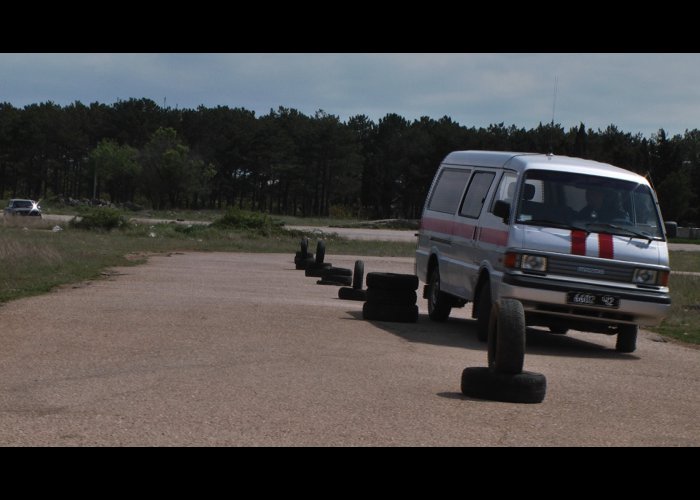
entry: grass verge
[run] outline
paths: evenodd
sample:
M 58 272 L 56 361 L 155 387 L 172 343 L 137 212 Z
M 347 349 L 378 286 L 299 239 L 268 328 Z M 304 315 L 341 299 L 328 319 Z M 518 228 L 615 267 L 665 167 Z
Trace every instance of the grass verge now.
M 126 256 L 138 254 L 143 255 L 181 251 L 207 251 L 289 253 L 291 263 L 304 233 L 297 231 L 288 231 L 266 219 L 257 219 L 247 214 L 228 214 L 212 227 L 195 225 L 165 224 L 128 224 L 120 229 L 106 230 L 100 229 L 84 230 L 64 224 L 61 231 L 52 231 L 55 225 L 38 223 L 34 224 L 6 225 L 0 226 L 0 303 L 24 297 L 45 293 L 60 285 L 96 279 L 108 268 L 135 264 L 146 259 L 135 260 Z M 319 237 L 325 240 L 328 254 L 391 256 L 413 256 L 415 244 L 398 242 L 371 242 L 350 240 L 333 235 L 309 235 L 310 250 L 314 252 Z
M 658 326 L 650 329 L 660 334 L 691 344 L 700 345 L 700 276 L 684 275 L 672 273 L 669 286 L 671 290 L 672 302 L 671 307 L 666 319 Z

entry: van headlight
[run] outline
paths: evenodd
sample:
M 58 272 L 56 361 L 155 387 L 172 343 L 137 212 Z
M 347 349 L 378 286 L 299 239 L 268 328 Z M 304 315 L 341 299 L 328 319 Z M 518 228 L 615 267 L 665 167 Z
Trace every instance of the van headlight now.
M 523 254 L 521 257 L 521 262 L 520 266 L 522 270 L 531 271 L 546 272 L 547 268 L 547 258 L 543 256 L 535 255 Z
M 634 270 L 633 279 L 633 283 L 641 285 L 656 285 L 667 286 L 669 273 L 668 271 L 659 271 L 650 269 L 638 268 Z
M 520 269 L 524 271 L 547 272 L 547 257 L 539 255 L 521 254 L 510 252 L 505 255 L 504 263 L 506 267 L 511 268 Z

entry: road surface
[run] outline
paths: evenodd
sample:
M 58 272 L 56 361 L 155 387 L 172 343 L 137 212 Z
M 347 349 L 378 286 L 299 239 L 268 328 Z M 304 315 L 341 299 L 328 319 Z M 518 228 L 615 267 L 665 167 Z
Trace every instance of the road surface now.
M 492 402 L 464 397 L 460 392 L 460 374 L 466 366 L 486 366 L 485 344 L 479 342 L 468 308 L 457 310 L 445 324 L 431 323 L 421 298 L 419 323 L 405 324 L 363 321 L 361 314 L 362 303 L 338 300 L 336 286 L 322 286 L 295 269 L 290 254 L 192 253 L 151 257 L 146 265 L 115 269 L 110 278 L 67 287 L 45 295 L 14 301 L 0 307 L 0 446 L 173 446 L 316 446 L 699 446 L 700 438 L 700 350 L 663 342 L 654 334 L 642 331 L 635 354 L 619 354 L 614 351 L 614 337 L 574 332 L 564 337 L 530 331 L 524 369 L 544 373 L 548 384 L 545 402 L 533 405 Z M 412 258 L 365 257 L 365 271 L 413 272 Z M 334 255 L 329 247 L 325 261 L 351 269 L 356 257 Z

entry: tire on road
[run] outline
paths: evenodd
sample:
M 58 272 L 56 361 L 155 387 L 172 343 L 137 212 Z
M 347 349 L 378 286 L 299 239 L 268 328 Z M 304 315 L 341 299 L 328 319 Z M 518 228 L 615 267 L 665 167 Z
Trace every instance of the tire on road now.
M 463 370 L 461 380 L 461 391 L 465 396 L 481 399 L 506 402 L 532 404 L 540 403 L 544 400 L 546 393 L 546 378 L 543 374 L 525 371 L 517 374 L 500 373 L 485 367 L 468 367 Z
M 512 299 L 502 299 L 497 303 L 493 305 L 489 327 L 487 356 L 489 368 L 499 373 L 514 374 L 520 373 L 523 369 L 525 352 L 525 316 L 523 307 L 520 301 Z
M 361 260 L 356 260 L 354 265 L 353 280 L 352 287 L 359 290 L 363 289 L 364 273 L 364 262 Z
M 333 267 L 329 267 L 331 268 L 326 269 L 326 275 L 343 276 L 352 277 L 352 270 L 347 268 Z
M 415 291 L 409 290 L 395 290 L 397 291 L 372 288 L 368 288 L 366 292 L 367 297 L 367 301 L 380 304 L 393 305 L 415 305 L 417 301 L 417 295 Z
M 418 277 L 414 275 L 383 272 L 372 272 L 367 274 L 366 279 L 367 288 L 377 288 L 387 290 L 417 290 L 419 283 Z
M 315 262 L 313 256 L 310 256 L 305 259 L 298 259 L 300 260 L 295 259 L 295 266 L 297 270 L 303 270 L 307 269 L 307 266 L 311 265 Z
M 366 291 L 352 287 L 341 287 L 338 291 L 338 295 L 339 299 L 345 300 L 362 301 L 366 301 Z
M 316 255 L 316 264 L 320 264 L 324 262 L 325 255 L 325 251 L 326 249 L 324 240 L 320 240 L 317 242 Z
M 310 277 L 317 277 L 322 278 L 326 270 L 332 266 L 330 263 L 320 263 L 315 262 L 307 264 L 305 276 Z
M 317 281 L 317 284 L 322 285 L 330 285 L 343 287 L 344 286 L 349 286 L 351 283 L 351 278 L 343 276 L 333 277 L 329 278 L 325 277 Z
M 621 325 L 618 331 L 616 341 L 616 351 L 622 353 L 631 353 L 635 351 L 636 347 L 638 332 L 638 325 Z
M 418 319 L 418 305 L 409 305 L 399 306 L 380 304 L 369 302 L 365 302 L 363 306 L 363 319 L 370 320 L 393 322 L 406 322 L 415 323 Z

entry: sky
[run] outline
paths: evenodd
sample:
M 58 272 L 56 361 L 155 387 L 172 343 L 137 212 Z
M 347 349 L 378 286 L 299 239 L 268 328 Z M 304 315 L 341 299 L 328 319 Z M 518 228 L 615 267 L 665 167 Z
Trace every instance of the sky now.
M 281 106 L 296 109 L 310 116 L 320 109 L 343 120 L 362 113 L 376 122 L 390 112 L 411 120 L 426 116 L 437 120 L 447 115 L 463 126 L 479 128 L 501 123 L 529 129 L 553 120 L 567 130 L 582 123 L 589 129 L 602 130 L 612 124 L 625 133 L 651 136 L 663 128 L 668 135 L 682 134 L 687 130 L 700 129 L 700 53 L 565 53 L 495 53 L 52 53 L 0 53 L 0 100 L 18 107 L 49 101 L 64 106 L 74 102 L 111 104 L 131 98 L 149 98 L 161 106 L 187 108 L 226 106 L 247 108 L 260 117 Z

